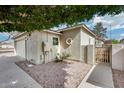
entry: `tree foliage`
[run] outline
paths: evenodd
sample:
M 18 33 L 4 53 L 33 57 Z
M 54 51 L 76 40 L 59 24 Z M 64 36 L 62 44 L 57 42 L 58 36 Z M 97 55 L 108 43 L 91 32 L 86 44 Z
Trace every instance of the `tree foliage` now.
M 103 38 L 103 39 L 107 37 L 106 34 L 106 32 L 107 28 L 104 28 L 101 22 L 100 22 L 96 24 L 93 31 L 98 37 Z
M 79 22 L 81 22 L 85 20 L 90 20 L 96 14 L 100 16 L 106 15 L 106 14 L 110 15 L 114 15 L 118 14 L 123 11 L 124 11 L 123 6 L 107 6 L 109 5 L 103 6 L 92 6 L 82 5 L 76 6 L 78 5 L 72 6 L 73 5 L 55 6 L 43 6 L 35 5 L 25 6 L 21 5 L 17 6 L 12 6 L 13 5 L 9 6 L 0 6 L 0 31 L 6 32 L 17 31 L 23 32 L 24 31 L 31 31 L 44 29 L 48 29 L 52 27 L 57 26 L 61 24 L 65 24 L 70 25 L 75 24 Z
M 113 39 L 112 42 L 112 44 L 116 44 L 121 43 L 117 40 Z

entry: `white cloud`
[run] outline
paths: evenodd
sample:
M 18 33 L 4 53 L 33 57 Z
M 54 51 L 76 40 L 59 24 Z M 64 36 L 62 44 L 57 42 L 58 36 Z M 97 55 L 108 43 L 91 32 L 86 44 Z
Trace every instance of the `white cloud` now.
M 110 24 L 111 26 L 111 30 L 116 29 L 124 28 L 124 13 L 120 13 L 120 14 L 113 16 L 109 15 L 101 16 L 100 17 L 96 15 L 93 19 L 93 24 L 95 24 L 99 22 L 102 22 L 104 27 L 108 27 L 106 28 L 110 29 Z
M 123 33 L 119 35 L 122 37 L 124 37 L 124 33 Z
M 110 20 L 108 21 L 103 18 L 105 17 L 101 17 L 95 16 L 93 20 L 93 24 L 95 24 L 99 22 L 102 22 L 104 24 L 109 25 L 114 21 Z

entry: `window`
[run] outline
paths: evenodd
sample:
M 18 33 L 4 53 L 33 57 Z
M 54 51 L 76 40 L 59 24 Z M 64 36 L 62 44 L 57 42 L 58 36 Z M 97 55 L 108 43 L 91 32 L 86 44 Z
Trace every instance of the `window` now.
M 53 38 L 53 45 L 58 45 L 58 38 L 54 37 Z

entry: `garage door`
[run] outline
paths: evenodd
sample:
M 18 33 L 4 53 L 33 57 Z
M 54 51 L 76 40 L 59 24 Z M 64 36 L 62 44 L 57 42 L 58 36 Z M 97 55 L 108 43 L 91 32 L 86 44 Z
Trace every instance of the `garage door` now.
M 22 57 L 25 58 L 25 40 L 20 40 L 22 41 L 16 41 L 16 45 L 15 43 L 16 47 L 16 51 L 17 55 Z

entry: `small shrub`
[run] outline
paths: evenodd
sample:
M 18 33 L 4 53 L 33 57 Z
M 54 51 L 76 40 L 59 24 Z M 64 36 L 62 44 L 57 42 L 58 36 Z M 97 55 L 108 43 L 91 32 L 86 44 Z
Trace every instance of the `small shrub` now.
M 62 61 L 60 55 L 61 54 L 57 54 L 55 62 L 61 62 Z
M 69 58 L 71 55 L 67 53 L 63 52 L 62 54 L 57 54 L 56 58 L 56 62 L 61 62 L 65 59 Z

